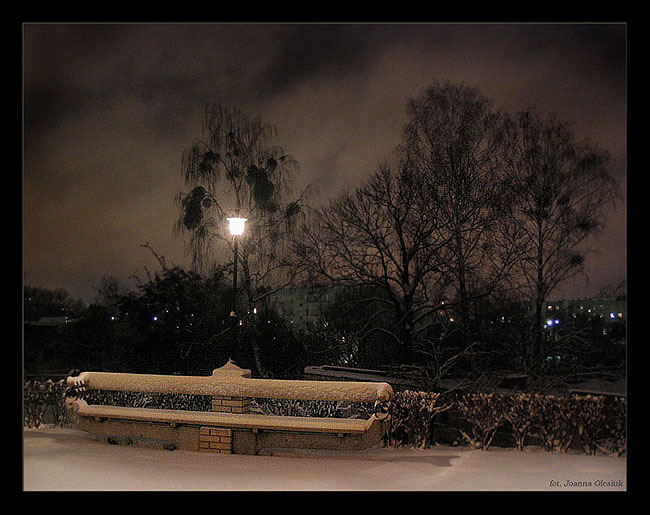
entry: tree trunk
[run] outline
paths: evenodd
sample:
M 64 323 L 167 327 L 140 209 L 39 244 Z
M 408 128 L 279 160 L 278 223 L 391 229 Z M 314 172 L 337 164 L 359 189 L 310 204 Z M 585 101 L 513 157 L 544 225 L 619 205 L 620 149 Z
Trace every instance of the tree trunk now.
M 543 255 L 542 234 L 542 222 L 538 221 L 537 277 L 535 304 L 535 312 L 533 322 L 533 346 L 530 358 L 531 358 L 530 368 L 533 378 L 539 375 L 542 361 L 543 319 L 543 314 L 542 309 L 545 298 L 544 283 L 544 270 Z
M 244 278 L 242 287 L 246 302 L 244 317 L 247 323 L 250 324 L 250 313 L 253 313 L 254 305 L 254 297 L 251 284 L 249 267 L 247 259 L 242 256 L 242 274 Z M 253 356 L 258 373 L 262 377 L 268 377 L 269 375 L 264 365 L 262 357 L 261 349 L 257 340 L 255 332 L 253 332 L 250 339 Z
M 261 377 L 269 377 L 268 373 L 265 368 L 262 361 L 261 356 L 261 350 L 258 344 L 257 339 L 254 334 L 251 339 L 251 345 L 255 362 L 258 372 Z
M 414 338 L 413 334 L 412 295 L 406 295 L 404 299 L 404 304 L 406 308 L 404 313 L 400 314 L 399 325 L 400 361 L 404 364 L 412 364 L 414 360 L 413 351 L 413 342 Z

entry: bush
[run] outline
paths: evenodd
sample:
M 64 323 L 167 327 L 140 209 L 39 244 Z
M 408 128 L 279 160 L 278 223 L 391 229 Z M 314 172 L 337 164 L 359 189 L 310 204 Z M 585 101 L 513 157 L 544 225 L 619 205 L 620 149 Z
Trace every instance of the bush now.
M 515 441 L 515 445 L 519 450 L 523 450 L 526 441 L 532 428 L 532 419 L 531 414 L 533 407 L 530 396 L 526 394 L 518 394 L 518 395 L 506 398 L 506 404 L 503 418 L 510 428 L 511 433 Z
M 605 450 L 616 453 L 619 457 L 625 451 L 626 447 L 626 398 L 616 397 L 612 399 L 608 399 L 603 408 L 603 436 L 601 440 L 605 446 Z
M 584 452 L 590 454 L 595 454 L 598 449 L 615 453 L 620 456 L 624 452 L 626 445 L 626 431 L 625 418 L 626 404 L 625 399 L 620 397 L 610 398 L 599 396 L 586 395 L 574 398 L 576 403 L 575 408 L 579 415 L 576 419 L 577 436 Z
M 495 394 L 478 393 L 463 395 L 458 398 L 456 403 L 457 407 L 468 423 L 469 431 L 460 428 L 461 435 L 472 445 L 483 450 L 487 450 L 503 421 L 508 408 L 508 404 L 503 397 Z
M 25 427 L 40 427 L 48 410 L 51 412 L 55 425 L 63 427 L 68 423 L 65 407 L 65 395 L 67 389 L 63 380 L 55 382 L 49 379 L 46 381 L 27 381 L 24 385 L 24 391 L 23 418 Z
M 425 447 L 432 443 L 431 429 L 435 416 L 451 408 L 453 403 L 448 402 L 438 393 L 415 391 L 404 391 L 396 394 L 391 405 L 390 413 L 391 417 L 388 438 L 389 443 L 400 443 Z
M 599 449 L 621 455 L 626 446 L 625 423 L 626 400 L 621 397 L 610 398 L 592 395 L 565 397 L 535 395 L 531 397 L 532 403 L 531 422 L 534 434 L 541 442 L 544 448 L 549 451 L 559 450 L 564 451 L 571 447 L 581 448 L 586 454 L 595 454 Z
M 541 443 L 544 449 L 551 452 L 555 450 L 566 451 L 573 442 L 574 434 L 574 429 L 580 418 L 580 414 L 576 409 L 577 405 L 574 398 L 569 397 L 558 397 L 551 395 L 534 394 L 529 397 L 530 409 L 530 420 L 533 434 Z

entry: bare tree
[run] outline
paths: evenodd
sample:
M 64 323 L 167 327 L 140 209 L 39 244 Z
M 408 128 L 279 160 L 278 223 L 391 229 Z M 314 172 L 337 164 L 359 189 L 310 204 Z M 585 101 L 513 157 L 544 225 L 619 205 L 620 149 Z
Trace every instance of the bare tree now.
M 524 111 L 509 121 L 506 143 L 502 148 L 511 209 L 506 218 L 519 229 L 511 235 L 523 253 L 516 266 L 515 284 L 518 290 L 534 307 L 531 331 L 531 344 L 527 352 L 527 360 L 531 375 L 538 373 L 545 356 L 543 330 L 544 322 L 542 308 L 544 303 L 559 284 L 583 271 L 587 250 L 584 243 L 602 227 L 603 208 L 617 199 L 617 184 L 608 171 L 609 155 L 588 141 L 576 141 L 570 125 L 553 116 L 544 118 L 532 111 Z
M 451 84 L 440 85 L 436 83 L 408 103 L 409 124 L 404 128 L 402 143 L 398 148 L 399 164 L 394 171 L 385 166 L 352 195 L 345 195 L 318 214 L 319 220 L 312 227 L 310 254 L 312 266 L 331 281 L 378 286 L 384 294 L 380 296 L 385 308 L 377 311 L 377 318 L 386 313 L 394 318 L 395 332 L 375 323 L 370 325 L 371 330 L 389 332 L 404 350 L 403 361 L 410 362 L 414 337 L 423 335 L 430 326 L 447 320 L 448 315 L 440 318 L 438 310 L 454 311 L 455 333 L 461 333 L 461 347 L 474 346 L 467 329 L 470 303 L 490 294 L 508 274 L 517 253 L 510 240 L 500 236 L 511 229 L 502 222 L 503 204 L 510 197 L 502 195 L 504 184 L 497 148 L 504 142 L 504 116 L 493 109 L 488 100 L 475 89 Z
M 440 232 L 437 204 L 428 185 L 422 176 L 400 163 L 396 171 L 385 165 L 352 193 L 342 195 L 324 208 L 314 212 L 313 223 L 305 225 L 295 248 L 296 254 L 316 277 L 323 278 L 333 284 L 369 286 L 376 294 L 367 296 L 365 300 L 381 306 L 373 312 L 373 319 L 391 319 L 393 324 L 369 324 L 368 331 L 381 331 L 400 345 L 402 362 L 412 361 L 413 339 L 425 329 L 429 320 L 427 316 L 440 307 L 441 293 L 444 289 L 446 278 L 442 273 L 440 256 L 449 239 Z
M 491 293 L 508 274 L 516 255 L 516 247 L 507 244 L 511 241 L 500 237 L 500 232 L 509 228 L 504 226 L 502 214 L 509 196 L 503 194 L 502 168 L 498 149 L 503 143 L 504 116 L 492 108 L 490 101 L 475 88 L 448 83 L 441 85 L 436 83 L 429 87 L 417 98 L 408 103 L 409 122 L 404 131 L 402 150 L 414 172 L 422 175 L 436 192 L 437 211 L 440 227 L 449 234 L 450 242 L 445 258 L 445 266 L 453 281 L 453 290 L 447 306 L 454 306 L 456 326 L 465 344 L 469 344 L 468 323 L 470 303 Z

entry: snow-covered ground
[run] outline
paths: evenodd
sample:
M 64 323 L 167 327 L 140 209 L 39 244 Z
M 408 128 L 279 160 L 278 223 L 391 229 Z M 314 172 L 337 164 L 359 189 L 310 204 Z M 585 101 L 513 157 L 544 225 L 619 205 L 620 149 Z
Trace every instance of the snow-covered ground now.
M 455 491 L 567 491 L 572 490 L 621 491 L 627 488 L 626 457 L 590 456 L 574 453 L 549 453 L 535 447 L 524 450 L 493 448 L 485 452 L 461 447 L 439 446 L 430 449 L 382 448 L 351 452 L 273 450 L 261 456 L 217 455 L 175 450 L 170 451 L 147 444 L 113 445 L 78 430 L 57 428 L 24 429 L 23 450 L 24 476 L 24 491 L 86 491 L 145 491 L 172 490 L 185 491 L 264 490 L 281 491 Z

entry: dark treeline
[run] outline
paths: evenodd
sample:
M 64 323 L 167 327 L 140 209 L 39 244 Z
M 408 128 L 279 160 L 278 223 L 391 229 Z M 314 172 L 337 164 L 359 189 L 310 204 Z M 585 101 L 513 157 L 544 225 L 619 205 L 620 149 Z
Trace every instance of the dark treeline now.
M 207 375 L 231 358 L 240 365 L 255 370 L 250 341 L 254 338 L 262 350 L 264 361 L 271 375 L 278 377 L 300 377 L 304 368 L 303 347 L 286 322 L 270 311 L 260 310 L 259 315 L 233 330 L 229 318 L 232 301 L 232 287 L 219 269 L 208 277 L 175 266 L 170 268 L 165 267 L 137 286 L 135 291 L 104 296 L 101 290 L 95 301 L 88 305 L 73 300 L 66 294 L 58 296 L 64 300 L 46 301 L 53 299 L 52 292 L 42 288 L 25 286 L 24 367 L 26 375 L 67 372 L 71 369 L 150 373 Z M 59 317 L 58 324 L 38 324 L 42 317 Z M 113 279 L 104 279 L 104 286 L 119 284 Z
M 219 271 L 208 278 L 174 267 L 162 271 L 138 286 L 136 291 L 98 298 L 89 305 L 41 288 L 25 287 L 24 368 L 26 375 L 66 373 L 71 369 L 150 373 L 205 375 L 231 358 L 260 377 L 253 354 L 253 338 L 261 351 L 267 377 L 300 378 L 306 365 L 337 365 L 367 368 L 388 368 L 394 373 L 406 372 L 412 378 L 415 371 L 424 389 L 435 388 L 442 378 L 465 378 L 464 386 L 489 385 L 490 379 L 505 373 L 525 371 L 521 348 L 530 323 L 531 311 L 518 302 L 504 303 L 483 301 L 472 318 L 471 330 L 482 336 L 480 342 L 466 348 L 447 312 L 429 327 L 417 363 L 400 363 L 398 345 L 378 330 L 366 336 L 362 321 L 368 318 L 373 305 L 353 300 L 368 299 L 368 290 L 348 289 L 334 297 L 318 322 L 298 329 L 269 308 L 262 308 L 233 334 L 229 318 L 232 295 L 231 283 Z M 543 372 L 554 377 L 585 372 L 623 372 L 625 360 L 625 322 L 569 313 L 555 313 L 566 321 L 560 326 L 548 330 L 543 334 L 552 352 Z M 68 318 L 68 322 L 57 325 L 37 325 L 42 316 Z

